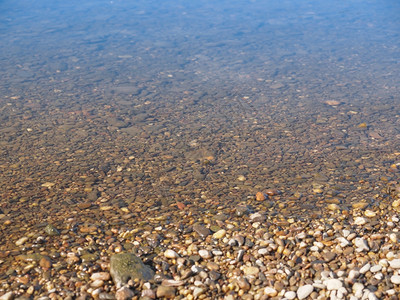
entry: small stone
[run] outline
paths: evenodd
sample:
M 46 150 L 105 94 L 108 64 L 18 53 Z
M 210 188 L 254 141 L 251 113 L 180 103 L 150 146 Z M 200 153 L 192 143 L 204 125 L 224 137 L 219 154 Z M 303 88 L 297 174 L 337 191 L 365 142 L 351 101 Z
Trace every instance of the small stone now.
M 292 291 L 289 291 L 285 293 L 284 296 L 286 299 L 291 300 L 296 298 L 296 292 Z M 305 298 L 300 298 L 299 296 L 299 299 L 303 299 Z
M 369 205 L 368 203 L 364 202 L 357 202 L 352 204 L 353 209 L 363 209 Z
M 355 238 L 354 243 L 354 244 L 357 248 L 357 251 L 360 252 L 365 251 L 369 251 L 369 247 L 366 240 L 363 238 Z
M 151 289 L 144 289 L 146 290 L 142 290 L 141 295 L 142 298 L 147 299 L 145 298 L 150 299 L 155 299 L 156 297 L 156 292 Z
M 193 226 L 193 230 L 197 233 L 198 233 L 200 237 L 204 239 L 205 238 L 212 233 L 211 232 L 208 228 L 207 228 L 202 225 L 197 224 Z
M 362 225 L 366 224 L 366 219 L 363 217 L 356 217 L 354 220 L 354 224 L 358 225 Z
M 164 255 L 166 258 L 175 259 L 173 258 L 178 258 L 179 256 L 175 251 L 171 249 L 167 249 L 164 253 Z
M 391 268 L 395 269 L 399 269 L 400 267 L 400 259 L 394 259 L 390 261 L 389 260 L 389 264 Z
M 162 285 L 158 287 L 156 293 L 157 298 L 161 298 L 163 297 L 168 298 L 170 299 L 175 298 L 176 288 L 174 287 L 166 286 L 162 286 Z
M 60 235 L 60 233 L 57 228 L 55 228 L 52 224 L 48 224 L 45 228 L 44 231 L 45 231 L 47 235 L 52 236 L 56 236 Z
M 204 288 L 200 287 L 195 287 L 193 291 L 193 295 L 196 300 L 200 295 L 204 294 L 205 290 Z
M 255 276 L 259 274 L 259 269 L 258 267 L 250 266 L 251 267 L 246 266 L 244 267 L 243 268 L 243 273 L 246 275 L 253 275 Z
M 324 101 L 324 103 L 330 106 L 337 106 L 341 104 L 342 102 L 335 100 L 328 100 Z
M 313 292 L 314 288 L 312 285 L 308 284 L 309 285 L 300 286 L 297 291 L 297 297 L 301 300 L 306 298 Z
M 361 294 L 362 296 L 362 292 L 364 288 L 364 285 L 361 283 L 357 282 L 353 284 L 352 290 L 355 295 L 358 295 L 356 294 L 360 295 Z
M 328 210 L 335 211 L 340 210 L 340 208 L 337 204 L 333 203 L 332 203 L 327 206 Z
M 164 279 L 161 284 L 164 286 L 171 286 L 175 287 L 184 285 L 186 283 L 182 280 L 165 279 Z
M 336 253 L 335 253 L 331 251 L 327 251 L 329 252 L 322 253 L 322 257 L 326 262 L 330 262 L 334 259 L 336 258 Z
M 370 210 L 366 210 L 364 214 L 365 216 L 370 217 L 375 217 L 376 216 L 376 212 Z
M 213 234 L 213 238 L 217 239 L 221 239 L 222 238 L 226 235 L 226 230 L 224 229 L 220 229 L 222 230 L 219 230 Z
M 52 264 L 52 262 L 50 258 L 46 256 L 44 256 L 40 259 L 39 264 L 44 270 L 47 270 L 51 268 Z
M 5 295 L 0 296 L 0 300 L 10 300 L 14 299 L 14 292 L 11 291 L 4 294 Z
M 363 267 L 360 268 L 359 272 L 360 274 L 364 274 L 369 271 L 371 267 L 370 263 L 365 264 Z
M 336 290 L 340 289 L 343 285 L 342 281 L 341 281 L 338 279 L 327 279 L 329 280 L 325 280 L 324 283 L 326 286 L 328 291 L 332 290 Z
M 256 200 L 259 201 L 263 201 L 267 199 L 266 195 L 265 194 L 261 192 L 257 192 L 256 195 Z
M 127 287 L 122 287 L 116 292 L 115 296 L 116 300 L 126 300 L 130 299 L 135 295 L 133 291 Z
M 237 279 L 237 283 L 239 287 L 239 288 L 246 291 L 250 289 L 251 287 L 249 283 L 246 278 L 242 277 L 240 277 Z
M 237 179 L 240 181 L 245 181 L 246 179 L 246 177 L 242 175 L 239 175 Z
M 391 276 L 391 279 L 390 279 L 393 284 L 400 284 L 400 275 L 395 275 Z
M 110 273 L 106 272 L 96 272 L 98 273 L 93 273 L 90 278 L 92 278 L 90 279 L 94 281 L 97 280 L 101 280 L 106 281 L 110 279 Z
M 89 285 L 94 288 L 98 288 L 104 285 L 104 281 L 102 280 L 95 280 Z
M 20 246 L 24 244 L 28 239 L 28 237 L 23 237 L 19 239 L 15 242 L 16 246 Z
M 380 271 L 381 269 L 382 271 L 382 266 L 378 265 L 375 265 L 370 268 L 372 269 L 368 269 L 372 272 L 370 273 L 375 273 Z
M 264 294 L 270 297 L 274 297 L 278 294 L 277 290 L 273 289 L 275 288 L 270 287 L 266 287 L 264 290 Z
M 210 251 L 206 250 L 202 250 L 204 249 L 200 250 L 199 249 L 198 253 L 200 256 L 201 257 L 204 259 L 208 259 L 213 257 L 212 253 Z

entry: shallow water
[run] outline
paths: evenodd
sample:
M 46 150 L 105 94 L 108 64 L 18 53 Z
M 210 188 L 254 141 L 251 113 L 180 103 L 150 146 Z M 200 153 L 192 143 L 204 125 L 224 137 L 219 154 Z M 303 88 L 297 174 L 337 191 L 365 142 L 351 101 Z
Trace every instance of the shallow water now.
M 249 203 L 269 209 L 273 207 L 295 216 L 318 214 L 330 203 L 336 203 L 345 210 L 351 202 L 365 201 L 378 206 L 377 194 L 399 179 L 400 158 L 399 81 L 400 4 L 396 1 L 226 1 L 197 1 L 193 3 L 185 1 L 52 1 L 4 1 L 0 4 L 1 28 L 0 136 L 1 202 L 2 217 L 35 222 L 49 218 L 64 218 L 72 208 L 93 208 L 92 218 L 99 218 L 98 208 L 107 205 L 113 210 L 128 207 L 140 217 L 140 210 L 157 214 L 176 209 L 175 202 L 182 202 L 195 213 Z M 269 189 L 279 189 L 267 202 L 253 204 L 254 195 Z

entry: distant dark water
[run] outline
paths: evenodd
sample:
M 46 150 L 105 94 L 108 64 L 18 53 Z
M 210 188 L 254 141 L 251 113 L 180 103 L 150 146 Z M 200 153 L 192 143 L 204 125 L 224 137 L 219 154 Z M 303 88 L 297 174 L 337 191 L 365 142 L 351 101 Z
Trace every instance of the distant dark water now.
M 0 6 L 0 148 L 2 169 L 18 168 L 3 177 L 2 193 L 32 194 L 32 188 L 11 186 L 7 183 L 31 178 L 38 188 L 43 181 L 57 181 L 60 191 L 81 176 L 91 174 L 97 178 L 87 190 L 99 188 L 99 182 L 118 173 L 120 180 L 104 189 L 110 192 L 193 201 L 205 192 L 212 197 L 225 197 L 236 203 L 260 190 L 273 187 L 283 190 L 288 198 L 296 200 L 295 207 L 314 203 L 325 204 L 324 199 L 342 194 L 340 201 L 345 203 L 366 195 L 373 196 L 382 177 L 398 181 L 398 173 L 392 166 L 399 165 L 400 116 L 400 3 L 395 1 L 1 1 Z M 324 194 L 314 193 L 316 181 L 323 181 Z M 353 185 L 361 180 L 371 185 L 359 191 Z M 329 105 L 325 101 L 337 101 L 339 105 Z M 123 166 L 124 173 L 119 175 L 118 166 Z M 236 180 L 242 174 L 247 180 Z M 86 198 L 83 192 L 77 200 Z

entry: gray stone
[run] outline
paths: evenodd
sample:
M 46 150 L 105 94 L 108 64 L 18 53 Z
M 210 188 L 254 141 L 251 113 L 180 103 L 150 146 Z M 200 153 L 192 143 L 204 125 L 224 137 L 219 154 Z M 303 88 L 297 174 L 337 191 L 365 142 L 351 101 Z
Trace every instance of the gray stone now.
M 198 224 L 196 224 L 193 226 L 193 230 L 197 233 L 198 233 L 200 237 L 204 239 L 206 237 L 211 234 L 211 231 L 207 228 L 202 225 Z
M 60 235 L 60 233 L 57 228 L 56 229 L 53 225 L 49 224 L 44 228 L 46 229 L 44 229 L 47 235 L 52 236 L 56 236 Z
M 111 256 L 110 265 L 110 273 L 112 277 L 115 284 L 120 287 L 127 283 L 130 279 L 134 279 L 145 280 L 147 281 L 152 279 L 154 275 L 154 271 L 149 267 L 143 264 L 140 258 L 130 253 L 122 253 Z

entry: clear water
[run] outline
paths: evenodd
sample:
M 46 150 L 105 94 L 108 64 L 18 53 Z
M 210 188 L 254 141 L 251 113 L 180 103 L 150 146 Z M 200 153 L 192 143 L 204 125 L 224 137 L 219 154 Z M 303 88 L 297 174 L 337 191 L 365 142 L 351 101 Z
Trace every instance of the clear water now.
M 201 206 L 203 199 L 209 198 L 220 204 L 238 203 L 265 189 L 276 188 L 283 192 L 280 201 L 285 202 L 298 214 L 311 208 L 322 209 L 333 198 L 343 204 L 373 197 L 388 182 L 397 181 L 400 164 L 400 83 L 400 3 L 396 1 L 140 1 L 40 1 L 1 1 L 0 6 L 0 165 L 3 173 L 1 187 L 3 207 L 25 196 L 29 201 L 20 201 L 21 209 L 41 196 L 66 199 L 65 206 L 85 201 L 87 191 L 97 189 L 104 194 L 121 195 L 115 205 L 123 206 L 139 197 L 159 200 L 164 204 L 182 201 Z M 56 185 L 50 192 L 42 188 L 45 181 Z M 89 185 L 83 178 L 96 177 Z M 47 203 L 40 207 L 51 209 L 54 205 Z M 325 101 L 337 101 L 339 105 L 330 105 Z M 322 184 L 323 193 L 314 192 Z

